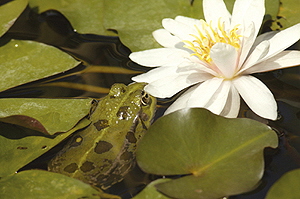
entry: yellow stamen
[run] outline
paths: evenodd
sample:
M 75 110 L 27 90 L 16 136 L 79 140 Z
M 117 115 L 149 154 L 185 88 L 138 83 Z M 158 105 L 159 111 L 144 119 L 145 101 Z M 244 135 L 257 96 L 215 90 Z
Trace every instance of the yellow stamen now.
M 195 40 L 191 41 L 184 40 L 185 45 L 183 46 L 195 52 L 191 54 L 191 56 L 195 56 L 204 61 L 208 63 L 212 62 L 210 55 L 210 50 L 213 46 L 214 44 L 219 43 L 224 43 L 229 44 L 238 49 L 240 48 L 240 37 L 242 37 L 242 35 L 237 34 L 239 24 L 229 31 L 225 31 L 225 24 L 221 22 L 220 18 L 219 20 L 217 29 L 213 29 L 212 24 L 208 24 L 208 23 L 202 20 L 201 19 L 202 25 L 202 31 L 195 25 L 198 35 L 191 34 L 191 36 L 195 38 Z

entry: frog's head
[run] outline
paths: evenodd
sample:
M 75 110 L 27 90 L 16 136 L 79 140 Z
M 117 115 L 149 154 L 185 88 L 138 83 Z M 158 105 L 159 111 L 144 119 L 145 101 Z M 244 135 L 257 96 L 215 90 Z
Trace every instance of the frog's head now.
M 124 117 L 128 116 L 128 120 L 129 118 L 130 117 L 135 117 L 137 114 L 144 122 L 149 123 L 147 126 L 150 125 L 151 119 L 153 118 L 156 108 L 156 98 L 145 92 L 144 89 L 146 83 L 132 83 L 127 86 L 123 84 L 114 84 L 111 88 L 109 95 L 113 98 L 118 98 L 122 101 L 118 102 L 123 104 L 124 105 L 120 108 L 118 113 L 119 117 Z

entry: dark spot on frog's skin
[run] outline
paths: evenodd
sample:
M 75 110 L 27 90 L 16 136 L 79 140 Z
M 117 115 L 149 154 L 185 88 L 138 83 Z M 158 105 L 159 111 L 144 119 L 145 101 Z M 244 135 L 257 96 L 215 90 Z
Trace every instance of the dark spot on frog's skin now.
M 150 116 L 145 113 L 141 113 L 140 116 L 141 120 L 144 121 L 148 121 L 150 117 L 148 117 Z
M 108 120 L 104 119 L 103 120 L 99 120 L 93 124 L 96 128 L 98 131 L 99 131 L 105 128 L 109 127 Z
M 132 160 L 133 158 L 133 153 L 127 151 L 123 151 L 125 152 L 121 154 L 120 159 L 123 160 Z
M 28 147 L 23 147 L 19 146 L 18 148 L 17 146 L 17 149 L 24 150 L 28 149 Z
M 128 142 L 132 143 L 136 143 L 137 141 L 137 140 L 133 132 L 129 131 L 126 135 L 126 140 L 127 138 Z
M 124 120 L 128 120 L 130 117 L 130 112 L 129 114 L 128 109 L 131 107 L 127 106 L 124 106 L 120 107 L 116 115 L 119 119 Z
M 70 164 L 64 168 L 64 171 L 68 173 L 73 173 L 78 169 L 78 165 L 76 163 L 72 163 Z
M 99 141 L 98 143 L 97 141 L 96 147 L 94 149 L 95 152 L 99 154 L 101 154 L 109 151 L 113 146 L 111 143 L 104 141 Z
M 79 135 L 75 135 L 77 136 L 74 136 L 72 140 L 70 146 L 69 144 L 70 148 L 72 147 L 76 147 L 80 145 L 81 145 L 81 144 L 83 140 L 83 138 Z
M 95 167 L 93 163 L 94 162 L 87 161 L 85 162 L 84 162 L 80 168 L 81 171 L 85 173 L 90 171 L 94 169 Z

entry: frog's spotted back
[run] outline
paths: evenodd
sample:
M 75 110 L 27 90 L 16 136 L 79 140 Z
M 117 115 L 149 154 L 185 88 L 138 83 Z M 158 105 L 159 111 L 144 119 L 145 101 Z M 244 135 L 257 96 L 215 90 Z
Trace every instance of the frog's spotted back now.
M 99 101 L 98 105 L 94 109 L 90 116 L 91 124 L 86 128 L 75 133 L 71 139 L 57 156 L 51 160 L 48 166 L 49 170 L 55 172 L 79 179 L 94 186 L 106 189 L 123 179 L 124 175 L 128 173 L 135 163 L 135 150 L 137 144 L 149 126 L 154 115 L 156 103 L 156 99 L 143 91 L 145 84 L 137 83 L 126 86 L 123 84 L 114 84 L 111 89 L 108 95 Z

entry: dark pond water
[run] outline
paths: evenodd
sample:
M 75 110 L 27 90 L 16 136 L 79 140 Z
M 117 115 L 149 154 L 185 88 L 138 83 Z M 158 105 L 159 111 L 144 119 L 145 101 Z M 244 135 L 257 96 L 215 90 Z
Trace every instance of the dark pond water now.
M 70 97 L 92 97 L 99 98 L 107 94 L 105 92 L 89 90 L 89 85 L 104 88 L 108 88 L 116 82 L 121 82 L 127 84 L 131 82 L 131 78 L 135 74 L 126 74 L 95 72 L 90 72 L 92 68 L 104 66 L 119 67 L 136 71 L 144 71 L 147 69 L 130 61 L 128 57 L 131 51 L 121 43 L 118 37 L 112 37 L 88 34 L 81 34 L 74 32 L 70 23 L 63 15 L 56 11 L 51 10 L 39 15 L 28 8 L 17 21 L 7 34 L 0 39 L 0 46 L 12 39 L 16 39 L 33 40 L 55 46 L 81 60 L 87 64 L 80 64 L 75 68 L 63 74 L 60 74 L 11 89 L 7 91 L 0 93 L 0 97 L 45 97 L 49 98 Z M 286 172 L 300 167 L 300 89 L 300 67 L 293 68 L 255 75 L 267 85 L 274 94 L 278 100 L 280 119 L 275 122 L 270 122 L 266 120 L 261 120 L 245 107 L 242 110 L 242 116 L 259 120 L 271 126 L 278 132 L 280 143 L 279 148 L 274 150 L 268 149 L 265 152 L 266 168 L 263 179 L 256 189 L 250 193 L 229 197 L 233 199 L 262 199 L 272 184 L 282 176 Z M 154 176 L 145 175 L 137 168 L 135 171 L 131 172 L 124 181 L 112 187 L 109 191 L 112 193 L 121 195 L 125 198 L 130 198 L 130 195 L 135 193 L 145 186 Z M 22 169 L 45 168 L 45 163 L 59 148 L 51 151 Z M 79 83 L 87 86 L 86 89 L 78 89 L 67 87 L 56 83 Z M 164 106 L 168 105 L 170 100 L 160 100 L 157 115 L 161 115 Z M 299 45 L 295 44 L 292 49 L 300 49 Z

